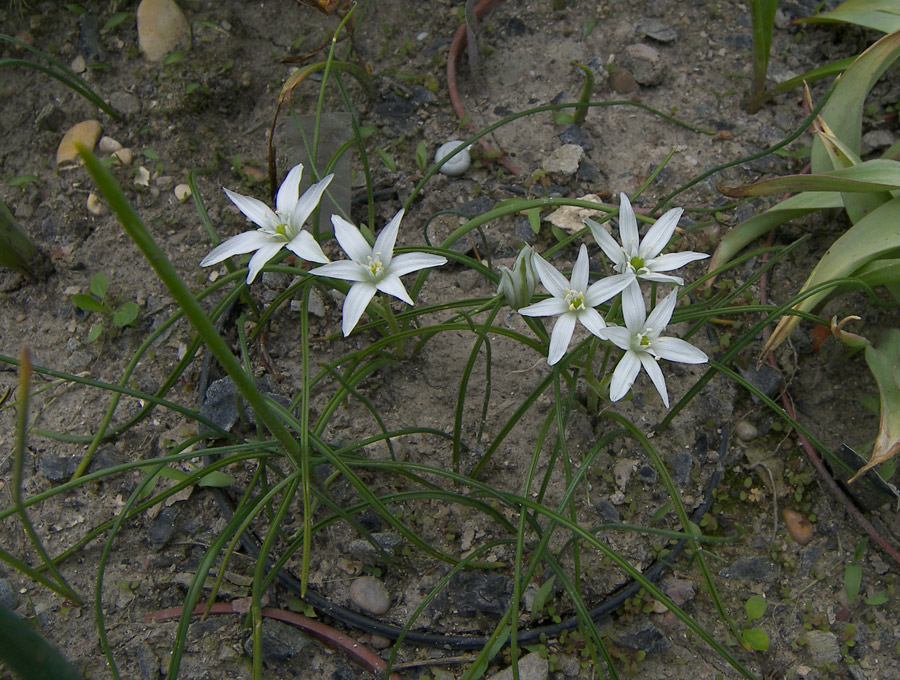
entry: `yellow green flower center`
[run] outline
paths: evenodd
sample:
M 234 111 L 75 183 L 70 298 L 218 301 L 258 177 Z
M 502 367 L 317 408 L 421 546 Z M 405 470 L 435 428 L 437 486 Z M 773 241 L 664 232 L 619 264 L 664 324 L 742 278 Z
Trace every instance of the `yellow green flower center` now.
M 565 289 L 566 294 L 565 299 L 568 305 L 569 311 L 578 311 L 585 310 L 584 295 L 581 291 L 569 289 Z
M 367 256 L 367 267 L 371 275 L 374 279 L 378 279 L 384 275 L 384 266 L 380 258 L 380 253 L 375 253 L 374 256 Z
M 636 271 L 641 270 L 645 265 L 643 258 L 636 256 L 631 258 L 630 263 L 631 267 Z

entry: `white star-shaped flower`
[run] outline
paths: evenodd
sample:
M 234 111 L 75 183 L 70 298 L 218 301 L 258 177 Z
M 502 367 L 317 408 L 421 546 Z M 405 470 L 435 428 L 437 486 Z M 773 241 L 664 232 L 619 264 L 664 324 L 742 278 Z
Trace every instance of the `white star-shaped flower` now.
M 533 254 L 532 262 L 543 285 L 552 297 L 520 309 L 518 313 L 528 316 L 558 316 L 551 335 L 547 362 L 552 365 L 558 362 L 566 352 L 577 322 L 585 326 L 592 334 L 602 337 L 601 333 L 606 325 L 601 315 L 595 308 L 621 291 L 630 282 L 614 277 L 606 277 L 588 287 L 589 271 L 587 248 L 582 244 L 569 281 L 537 253 Z
M 648 230 L 643 239 L 640 239 L 635 215 L 628 198 L 623 192 L 620 196 L 619 227 L 621 244 L 616 242 L 604 226 L 588 218 L 583 221 L 590 229 L 596 241 L 606 255 L 613 263 L 616 276 L 626 279 L 628 284 L 635 282 L 639 279 L 683 285 L 683 278 L 661 273 L 675 270 L 695 260 L 706 258 L 707 254 L 689 251 L 659 255 L 668 243 L 683 212 L 682 208 L 675 208 L 668 211 Z
M 342 309 L 342 331 L 345 337 L 351 332 L 377 291 L 391 295 L 413 306 L 413 301 L 408 294 L 399 277 L 421 269 L 443 265 L 447 261 L 445 257 L 423 253 L 411 253 L 394 256 L 393 251 L 404 211 L 400 210 L 383 229 L 371 247 L 359 229 L 338 215 L 332 216 L 336 239 L 350 259 L 329 263 L 311 270 L 311 274 L 346 280 L 352 282 Z
M 622 309 L 626 327 L 610 326 L 602 331 L 601 337 L 609 340 L 626 352 L 614 370 L 610 387 L 610 400 L 617 401 L 628 393 L 642 366 L 648 374 L 667 408 L 669 404 L 665 380 L 657 361 L 661 359 L 690 364 L 706 363 L 708 359 L 706 354 L 686 341 L 671 337 L 659 337 L 670 320 L 676 305 L 677 289 L 658 303 L 648 317 L 640 287 L 628 285 L 622 293 Z
M 259 227 L 259 229 L 242 233 L 230 238 L 213 249 L 201 262 L 201 266 L 208 266 L 219 263 L 231 256 L 256 251 L 249 261 L 248 284 L 253 282 L 262 267 L 284 247 L 305 260 L 321 263 L 329 261 L 312 235 L 302 229 L 306 220 L 319 203 L 321 197 L 334 175 L 329 175 L 307 189 L 301 197 L 299 193 L 299 185 L 304 165 L 299 164 L 291 169 L 277 192 L 275 212 L 260 200 L 224 189 L 225 193 L 246 217 Z

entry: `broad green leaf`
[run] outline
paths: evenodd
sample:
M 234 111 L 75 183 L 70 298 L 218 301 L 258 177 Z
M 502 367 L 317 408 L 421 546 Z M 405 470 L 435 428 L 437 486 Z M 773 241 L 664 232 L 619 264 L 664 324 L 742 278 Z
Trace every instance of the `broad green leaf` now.
M 396 171 L 396 164 L 393 158 L 387 152 L 380 148 L 376 148 L 375 150 L 377 154 L 387 168 L 392 172 Z
M 530 228 L 537 235 L 540 231 L 540 208 L 531 208 L 526 213 Z
M 871 596 L 866 600 L 866 604 L 870 606 L 875 606 L 883 604 L 888 602 L 889 598 L 888 594 L 884 591 L 879 591 Z
M 895 0 L 848 0 L 831 11 L 820 13 L 810 17 L 799 20 L 800 22 L 813 23 L 848 23 L 866 27 L 878 31 L 888 33 L 900 29 L 900 10 Z
M 88 343 L 92 343 L 99 339 L 103 331 L 104 327 L 104 322 L 101 320 L 93 324 L 89 330 L 87 338 Z
M 52 678 L 56 680 L 82 680 L 83 676 L 43 637 L 24 619 L 0 604 L 0 629 L 3 633 L 0 637 L 0 659 L 7 668 L 21 678 Z
M 108 288 L 108 280 L 105 274 L 101 272 L 94 275 L 91 280 L 89 286 L 91 293 L 101 300 L 105 299 Z
M 884 159 L 874 159 L 850 167 L 814 174 L 784 176 L 734 188 L 719 187 L 722 192 L 731 197 L 759 196 L 789 192 L 817 191 L 850 192 L 877 192 L 900 189 L 900 162 Z
M 227 473 L 217 470 L 213 470 L 201 478 L 199 482 L 199 486 L 204 487 L 227 487 L 234 483 L 234 477 Z
M 840 78 L 829 100 L 823 108 L 821 116 L 833 133 L 858 154 L 861 148 L 862 120 L 866 96 L 883 73 L 900 55 L 900 30 L 886 35 L 864 51 L 844 73 Z M 812 156 L 812 173 L 819 173 L 834 169 L 829 162 L 823 143 L 818 138 L 814 141 Z
M 101 32 L 106 32 L 113 29 L 127 19 L 133 16 L 132 12 L 124 11 L 113 14 L 102 27 Z
M 848 564 L 845 569 L 844 582 L 844 587 L 845 593 L 849 602 L 853 603 L 858 596 L 862 577 L 862 567 L 858 564 Z
M 533 601 L 531 614 L 533 619 L 539 617 L 555 584 L 556 576 L 551 576 L 548 580 L 539 587 Z
M 894 198 L 873 211 L 839 237 L 823 256 L 808 278 L 801 291 L 841 278 L 851 276 L 864 265 L 900 248 L 900 198 Z M 784 316 L 781 320 L 767 342 L 764 351 L 772 350 L 784 341 L 799 321 L 798 316 Z M 795 306 L 794 310 L 810 312 L 833 291 L 824 290 L 807 297 Z
M 840 194 L 833 192 L 806 192 L 789 198 L 764 212 L 749 219 L 735 227 L 721 240 L 710 261 L 709 271 L 713 272 L 728 262 L 745 247 L 758 238 L 766 234 L 772 229 L 791 220 L 819 210 L 843 207 L 843 201 Z
M 849 57 L 810 70 L 798 76 L 793 77 L 778 84 L 773 91 L 779 93 L 789 91 L 801 85 L 805 82 L 810 83 L 842 73 L 852 64 L 856 57 Z
M 73 304 L 77 307 L 85 311 L 109 314 L 110 310 L 97 300 L 89 295 L 83 294 L 73 294 L 70 298 Z
M 769 644 L 768 636 L 764 631 L 758 628 L 753 628 L 742 631 L 742 640 L 746 648 L 758 651 L 767 651 Z
M 878 385 L 881 408 L 879 430 L 868 462 L 860 468 L 850 481 L 852 481 L 870 469 L 893 458 L 897 452 L 897 446 L 900 442 L 900 386 L 896 372 L 900 363 L 900 330 L 892 329 L 884 335 L 876 348 L 870 344 L 865 349 L 866 362 Z M 854 563 L 858 563 L 865 545 L 862 541 L 854 556 Z
M 428 162 L 426 145 L 425 145 L 424 141 L 420 141 L 416 148 L 415 155 L 417 165 L 420 171 L 424 172 L 427 168 Z
M 122 328 L 133 323 L 137 317 L 139 309 L 137 304 L 133 302 L 126 302 L 117 309 L 113 317 L 113 322 L 117 327 Z
M 761 618 L 765 612 L 767 604 L 765 596 L 760 595 L 754 595 L 745 602 L 745 609 L 748 622 Z

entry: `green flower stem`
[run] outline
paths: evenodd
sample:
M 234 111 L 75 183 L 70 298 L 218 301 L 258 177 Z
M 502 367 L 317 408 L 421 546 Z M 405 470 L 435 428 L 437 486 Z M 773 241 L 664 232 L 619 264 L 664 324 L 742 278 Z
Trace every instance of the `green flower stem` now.
M 155 241 L 121 190 L 117 182 L 108 171 L 89 150 L 79 145 L 78 150 L 88 170 L 126 231 L 144 255 L 160 279 L 166 286 L 209 350 L 234 382 L 238 390 L 251 406 L 259 419 L 279 442 L 295 464 L 299 465 L 300 449 L 299 444 L 273 413 L 266 399 L 257 388 L 252 378 L 245 371 L 196 299 L 159 246 Z

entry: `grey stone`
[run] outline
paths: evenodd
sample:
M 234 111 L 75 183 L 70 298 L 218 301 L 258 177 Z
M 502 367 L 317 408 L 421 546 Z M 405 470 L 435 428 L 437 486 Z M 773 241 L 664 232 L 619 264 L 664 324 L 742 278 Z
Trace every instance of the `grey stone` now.
M 584 157 L 584 149 L 576 144 L 565 144 L 552 152 L 543 162 L 542 167 L 545 173 L 555 182 L 564 183 L 573 176 L 577 172 L 579 165 Z
M 386 588 L 380 580 L 371 576 L 364 576 L 354 580 L 351 585 L 349 594 L 351 602 L 363 611 L 377 615 L 385 614 L 390 608 L 390 596 Z
M 631 72 L 636 82 L 644 86 L 655 86 L 662 82 L 667 72 L 667 66 L 665 61 L 661 59 L 659 51 L 648 45 L 641 43 L 629 45 L 624 49 L 623 63 Z
M 470 617 L 480 613 L 499 615 L 503 613 L 508 605 L 512 592 L 512 584 L 509 578 L 501 574 L 480 572 L 460 572 L 452 577 L 448 591 L 449 603 L 463 616 Z
M 459 206 L 455 209 L 467 217 L 472 218 L 487 212 L 493 208 L 493 201 L 486 196 L 480 196 Z
M 755 366 L 751 366 L 745 369 L 739 367 L 738 370 L 742 377 L 764 394 L 770 398 L 775 396 L 781 387 L 783 380 L 781 374 L 771 367 L 763 363 L 758 370 Z M 759 403 L 759 398 L 754 394 L 751 396 L 754 403 Z
M 807 644 L 806 646 L 812 660 L 812 665 L 817 667 L 829 663 L 838 663 L 841 659 L 841 649 L 836 635 L 828 631 L 813 630 L 808 632 L 805 636 Z
M 546 680 L 549 676 L 549 663 L 547 659 L 542 658 L 538 652 L 534 652 L 523 657 L 520 657 L 517 664 L 518 675 L 520 680 Z M 513 680 L 513 670 L 511 666 L 491 676 L 488 680 Z
M 668 641 L 660 630 L 648 622 L 642 622 L 632 627 L 617 631 L 615 637 L 617 644 L 649 654 L 666 651 L 670 646 Z
M 878 150 L 887 148 L 891 146 L 895 143 L 896 139 L 893 133 L 885 129 L 877 129 L 866 133 L 862 137 L 862 149 L 864 153 L 868 151 Z
M 655 482 L 658 477 L 657 471 L 650 465 L 642 465 L 638 470 L 638 477 L 643 483 L 648 484 Z
M 620 516 L 615 506 L 607 499 L 602 499 L 593 505 L 605 523 L 616 523 L 620 522 Z
M 39 468 L 41 473 L 48 481 L 55 482 L 61 482 L 70 478 L 74 473 L 78 465 L 83 460 L 81 456 L 68 457 L 62 456 L 44 455 L 39 458 Z
M 207 389 L 203 404 L 200 409 L 200 415 L 225 431 L 229 431 L 238 420 L 237 393 L 235 385 L 230 378 L 225 377 L 211 383 Z
M 570 124 L 556 136 L 562 144 L 574 144 L 581 147 L 583 150 L 588 151 L 594 149 L 594 144 L 590 137 L 586 134 L 580 126 L 575 124 Z
M 595 166 L 587 162 L 580 163 L 576 173 L 576 177 L 579 181 L 588 183 L 596 181 L 599 176 L 599 172 Z
M 745 580 L 760 581 L 770 583 L 775 581 L 778 577 L 778 567 L 768 559 L 763 557 L 750 557 L 740 559 L 735 562 L 729 567 L 724 568 L 718 573 L 722 576 L 739 580 Z
M 35 118 L 35 127 L 41 130 L 55 132 L 59 130 L 65 119 L 65 113 L 63 109 L 54 103 L 46 103 L 40 110 Z
M 14 610 L 17 604 L 17 600 L 15 592 L 12 588 L 7 580 L 0 578 L 0 604 L 10 610 Z
M 636 27 L 639 32 L 648 37 L 659 42 L 666 43 L 675 41 L 677 38 L 677 32 L 672 28 L 659 19 L 651 18 L 643 18 L 637 22 Z
M 348 547 L 348 551 L 352 558 L 362 561 L 367 564 L 380 564 L 384 562 L 384 553 L 389 557 L 394 555 L 399 547 L 403 542 L 403 537 L 397 534 L 385 533 L 373 533 L 372 537 L 381 549 L 380 551 L 368 541 L 364 539 L 353 540 Z
M 313 642 L 308 635 L 293 626 L 271 619 L 264 619 L 262 623 L 261 637 L 263 662 L 268 667 L 277 662 L 287 662 L 302 654 Z M 244 642 L 244 650 L 248 655 L 252 655 L 253 640 L 251 635 Z
M 735 426 L 735 434 L 741 441 L 748 442 L 756 439 L 759 435 L 758 429 L 751 423 L 742 419 Z
M 141 110 L 141 99 L 132 93 L 125 92 L 110 94 L 109 101 L 110 105 L 127 117 L 137 115 Z
M 693 462 L 693 458 L 689 452 L 681 452 L 671 456 L 667 459 L 672 479 L 676 486 L 685 487 L 689 484 L 691 471 Z
M 148 538 L 151 545 L 155 550 L 160 550 L 168 542 L 175 530 L 175 524 L 179 514 L 178 506 L 170 506 L 163 508 L 153 520 L 148 528 Z

